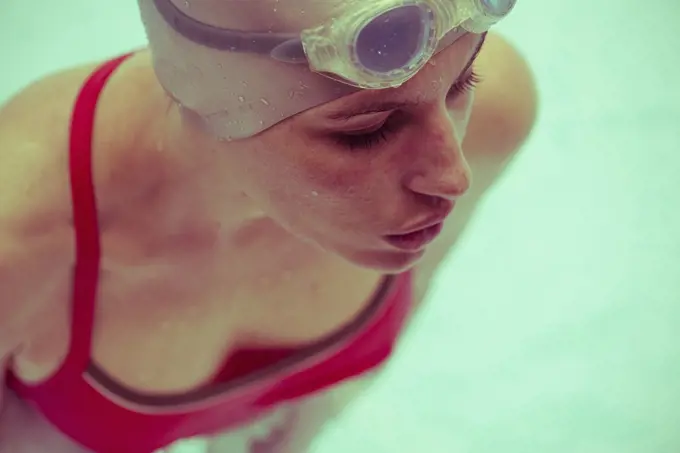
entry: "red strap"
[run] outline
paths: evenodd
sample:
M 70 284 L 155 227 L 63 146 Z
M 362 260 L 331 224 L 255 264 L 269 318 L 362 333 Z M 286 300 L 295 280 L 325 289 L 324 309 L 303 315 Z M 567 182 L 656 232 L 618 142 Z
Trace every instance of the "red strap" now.
M 71 121 L 69 161 L 75 235 L 76 257 L 73 279 L 71 341 L 66 366 L 77 366 L 82 372 L 89 363 L 98 287 L 100 264 L 100 248 L 98 215 L 93 177 L 92 155 L 93 135 L 97 104 L 101 93 L 111 75 L 131 55 L 128 54 L 104 64 L 91 75 L 82 88 L 76 101 Z

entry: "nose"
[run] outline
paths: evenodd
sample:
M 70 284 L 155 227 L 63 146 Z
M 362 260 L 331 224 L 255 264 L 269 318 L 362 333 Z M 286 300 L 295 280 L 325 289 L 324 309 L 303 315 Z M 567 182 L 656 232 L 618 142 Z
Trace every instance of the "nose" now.
M 409 190 L 417 194 L 454 200 L 467 192 L 470 187 L 472 177 L 470 168 L 462 153 L 462 140 L 465 125 L 457 126 L 445 110 L 434 114 L 425 122 L 421 124 L 423 128 L 419 135 L 412 145 L 412 152 L 410 156 L 409 170 L 406 175 L 404 183 Z

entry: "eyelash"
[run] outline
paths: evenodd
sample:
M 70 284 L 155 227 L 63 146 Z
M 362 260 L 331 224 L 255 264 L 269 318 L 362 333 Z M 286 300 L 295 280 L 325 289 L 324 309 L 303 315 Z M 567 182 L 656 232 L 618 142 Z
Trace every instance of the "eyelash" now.
M 356 135 L 346 134 L 342 134 L 337 138 L 340 144 L 352 150 L 361 149 L 369 149 L 387 141 L 392 133 L 396 132 L 398 128 L 393 122 L 387 121 L 377 130 L 369 133 Z M 447 97 L 458 97 L 473 91 L 481 81 L 480 76 L 472 70 L 465 78 L 456 82 L 451 88 Z

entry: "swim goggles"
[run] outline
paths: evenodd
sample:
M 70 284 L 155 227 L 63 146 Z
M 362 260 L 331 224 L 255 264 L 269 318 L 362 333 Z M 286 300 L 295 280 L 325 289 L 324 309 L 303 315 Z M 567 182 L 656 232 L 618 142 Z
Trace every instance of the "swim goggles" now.
M 157 10 L 174 29 L 189 40 L 212 49 L 265 55 L 282 62 L 294 64 L 308 64 L 312 71 L 341 82 L 361 89 L 377 89 L 398 87 L 414 76 L 437 51 L 440 40 L 451 31 L 458 28 L 474 33 L 482 33 L 508 15 L 518 0 L 389 0 L 363 1 L 356 7 L 315 27 L 295 34 L 241 31 L 222 28 L 203 23 L 187 15 L 171 0 L 154 0 Z

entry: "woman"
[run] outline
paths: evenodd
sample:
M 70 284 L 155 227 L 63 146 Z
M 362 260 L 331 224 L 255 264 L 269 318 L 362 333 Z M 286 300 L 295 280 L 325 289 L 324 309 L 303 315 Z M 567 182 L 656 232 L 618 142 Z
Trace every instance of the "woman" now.
M 375 2 L 239 2 L 196 0 L 139 0 L 151 48 L 101 64 L 77 68 L 44 79 L 17 95 L 0 113 L 1 170 L 0 235 L 0 353 L 4 370 L 0 452 L 43 452 L 149 453 L 200 438 L 211 452 L 303 452 L 317 429 L 387 361 L 407 320 L 426 291 L 430 277 L 464 225 L 478 199 L 526 137 L 534 120 L 535 94 L 526 65 L 512 47 L 486 30 L 509 12 L 514 2 Z M 483 82 L 473 97 L 478 76 Z

